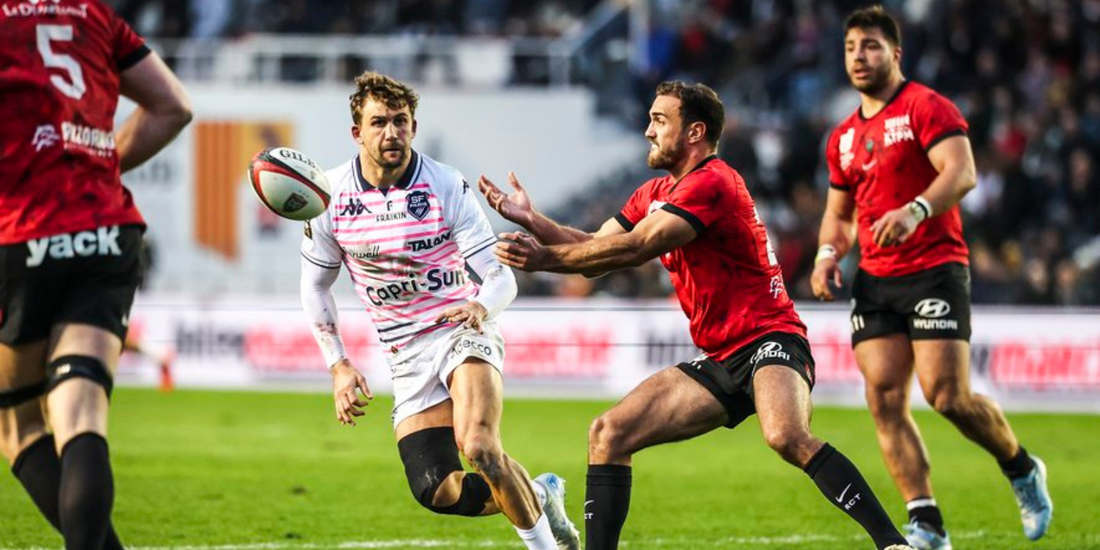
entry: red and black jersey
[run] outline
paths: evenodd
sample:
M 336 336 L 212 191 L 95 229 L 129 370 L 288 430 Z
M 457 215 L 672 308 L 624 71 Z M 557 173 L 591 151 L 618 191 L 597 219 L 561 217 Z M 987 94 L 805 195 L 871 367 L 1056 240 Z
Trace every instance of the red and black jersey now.
M 806 328 L 800 319 L 788 294 L 765 228 L 758 216 L 755 205 L 741 176 L 726 163 L 711 156 L 677 182 L 670 176 L 652 179 L 641 186 L 628 201 L 616 218 L 629 232 L 649 214 L 660 209 L 682 217 L 696 229 L 697 237 L 686 245 L 662 255 L 660 260 L 669 272 L 682 308 L 690 321 L 693 343 L 718 362 L 726 359 L 740 348 L 766 333 L 776 331 L 806 336 Z
M 859 108 L 835 128 L 828 141 L 826 154 L 832 188 L 854 193 L 861 257 L 860 268 L 875 276 L 902 276 L 950 262 L 968 264 L 968 248 L 963 239 L 960 213 L 957 205 L 924 221 L 907 241 L 899 245 L 880 247 L 874 243 L 871 225 L 886 213 L 911 201 L 927 189 L 938 174 L 928 157 L 928 151 L 939 142 L 949 137 L 966 134 L 969 125 L 952 102 L 922 84 L 906 81 L 881 111 L 867 119 Z
M 129 193 L 121 184 L 113 123 L 120 91 L 120 73 L 140 61 L 149 53 L 143 39 L 100 0 L 5 0 L 0 6 L 0 167 L 0 244 L 11 244 L 51 235 L 93 229 L 100 226 L 144 223 Z

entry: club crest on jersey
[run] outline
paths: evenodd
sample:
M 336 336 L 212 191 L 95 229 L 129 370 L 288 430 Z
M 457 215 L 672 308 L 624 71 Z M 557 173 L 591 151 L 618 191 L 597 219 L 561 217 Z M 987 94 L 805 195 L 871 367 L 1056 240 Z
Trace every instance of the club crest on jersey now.
M 423 220 L 430 210 L 429 194 L 424 191 L 415 191 L 408 194 L 406 198 L 406 209 L 409 214 L 419 220 Z
M 38 126 L 32 139 L 32 144 L 37 152 L 56 144 L 59 140 L 59 134 L 53 125 L 46 125 Z

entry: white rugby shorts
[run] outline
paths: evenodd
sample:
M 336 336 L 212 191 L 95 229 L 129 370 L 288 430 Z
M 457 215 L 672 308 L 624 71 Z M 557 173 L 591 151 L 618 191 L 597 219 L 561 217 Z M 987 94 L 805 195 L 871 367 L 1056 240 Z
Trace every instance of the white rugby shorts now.
M 415 347 L 416 352 L 390 365 L 393 383 L 394 406 L 391 416 L 394 428 L 403 420 L 450 398 L 447 382 L 452 372 L 469 357 L 476 357 L 487 362 L 503 375 L 504 341 L 495 323 L 487 322 L 482 325 L 482 334 L 462 325 L 442 329 L 414 338 L 405 347 Z

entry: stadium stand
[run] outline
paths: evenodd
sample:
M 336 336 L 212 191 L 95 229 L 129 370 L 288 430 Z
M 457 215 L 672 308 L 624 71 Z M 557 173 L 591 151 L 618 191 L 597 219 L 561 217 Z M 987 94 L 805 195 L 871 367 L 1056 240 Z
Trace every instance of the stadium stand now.
M 454 43 L 504 39 L 512 43 L 510 64 L 489 82 L 503 86 L 585 85 L 597 92 L 601 114 L 630 129 L 641 128 L 654 84 L 673 77 L 709 83 L 720 90 L 730 115 L 720 154 L 744 175 L 773 234 L 789 287 L 797 298 L 806 299 L 826 185 L 821 152 L 829 126 L 859 104 L 845 80 L 839 26 L 843 14 L 867 1 L 723 0 L 649 1 L 644 9 L 625 9 L 625 2 L 577 0 L 532 3 L 515 0 L 336 0 L 309 4 L 304 0 L 117 0 L 114 5 L 140 32 L 159 38 L 168 59 L 191 66 L 176 68 L 191 80 L 221 76 L 200 60 L 219 55 L 214 45 L 201 50 L 196 41 L 213 38 L 227 50 L 251 43 L 254 60 L 270 49 L 267 60 L 241 66 L 239 78 L 308 82 L 320 79 L 343 80 L 367 66 L 387 70 L 415 83 L 437 77 L 445 84 L 469 85 L 473 79 L 455 58 Z M 966 232 L 971 248 L 974 302 L 981 303 L 1096 305 L 1100 297 L 1100 0 L 1034 2 L 1025 0 L 887 0 L 883 3 L 903 22 L 904 67 L 907 77 L 929 84 L 954 99 L 969 120 L 980 185 L 963 202 Z M 669 289 L 658 266 L 646 270 L 585 283 L 544 276 L 521 276 L 522 295 L 665 296 Z M 598 192 L 579 193 L 553 213 L 577 226 L 592 229 L 614 214 L 637 184 L 651 175 L 639 162 L 591 184 Z M 392 54 L 413 60 L 406 64 L 386 62 L 395 37 L 409 37 L 411 48 Z M 331 54 L 308 54 L 317 35 L 326 35 Z

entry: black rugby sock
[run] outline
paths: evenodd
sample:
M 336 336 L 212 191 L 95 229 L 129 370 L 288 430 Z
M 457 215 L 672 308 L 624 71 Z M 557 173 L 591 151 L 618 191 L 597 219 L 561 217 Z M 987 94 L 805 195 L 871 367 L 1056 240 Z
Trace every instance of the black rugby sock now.
M 871 537 L 877 548 L 881 550 L 893 544 L 907 544 L 906 540 L 894 526 L 869 486 L 858 470 L 845 456 L 826 443 L 814 456 L 804 470 L 813 480 L 831 503 L 862 526 Z
M 60 461 L 59 513 L 61 528 L 67 550 L 99 550 L 105 547 L 110 527 L 110 516 L 114 495 L 113 481 L 106 440 L 97 433 L 81 433 L 69 441 L 62 450 Z
M 997 461 L 1000 467 L 1005 476 L 1012 480 L 1028 475 L 1034 467 L 1034 463 L 1025 448 L 1022 445 L 1018 447 L 1018 451 L 1015 457 L 1004 461 Z
M 584 509 L 585 528 L 585 550 L 617 550 L 620 535 L 628 514 L 632 480 L 632 470 L 630 466 L 614 465 L 588 465 L 586 496 Z
M 907 508 L 910 522 L 918 522 L 930 527 L 941 536 L 945 536 L 944 521 L 940 510 L 934 499 L 926 496 L 922 496 L 907 502 Z
M 61 462 L 54 449 L 55 441 L 53 435 L 46 435 L 29 446 L 19 455 L 14 463 L 12 470 L 15 475 L 47 521 L 60 532 L 60 517 L 58 497 L 60 492 Z M 113 528 L 109 528 L 103 550 L 122 550 L 123 547 Z

